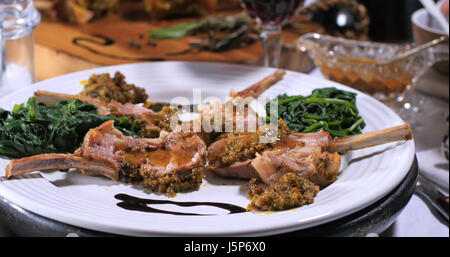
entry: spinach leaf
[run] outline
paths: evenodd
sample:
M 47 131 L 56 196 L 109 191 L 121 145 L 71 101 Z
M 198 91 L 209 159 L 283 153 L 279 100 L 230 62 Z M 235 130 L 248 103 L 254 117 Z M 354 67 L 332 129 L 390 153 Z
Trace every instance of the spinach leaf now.
M 31 97 L 27 102 L 19 105 L 15 105 L 12 111 L 7 111 L 0 108 L 0 156 L 10 158 L 18 158 L 45 153 L 73 153 L 77 148 L 81 146 L 83 139 L 88 130 L 96 127 L 109 120 L 114 120 L 116 128 L 126 135 L 137 137 L 134 128 L 133 122 L 126 117 L 101 116 L 97 115 L 95 106 L 81 102 L 80 100 L 76 99 L 71 102 L 65 101 L 61 101 L 55 104 L 47 105 L 37 102 L 35 97 Z
M 286 121 L 290 129 L 299 132 L 307 133 L 312 132 L 316 132 L 322 129 L 328 132 L 334 137 L 341 137 L 349 135 L 360 134 L 365 126 L 363 118 L 359 116 L 359 112 L 356 106 L 356 94 L 351 92 L 341 90 L 334 88 L 323 88 L 314 90 L 310 96 L 289 96 L 285 94 L 279 95 L 276 99 L 278 102 L 278 117 Z M 267 103 L 266 109 L 268 117 L 266 118 L 270 121 L 270 103 Z

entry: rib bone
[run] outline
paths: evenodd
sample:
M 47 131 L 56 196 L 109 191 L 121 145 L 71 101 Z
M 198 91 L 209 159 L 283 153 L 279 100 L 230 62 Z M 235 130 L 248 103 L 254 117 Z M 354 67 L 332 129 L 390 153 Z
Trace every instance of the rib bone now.
M 362 149 L 392 142 L 409 140 L 413 138 L 412 130 L 408 124 L 404 124 L 402 125 L 393 127 L 371 132 L 366 133 L 358 135 L 349 136 L 333 139 L 328 148 L 328 152 L 337 152 L 344 153 L 349 151 Z
M 35 92 L 35 96 L 36 96 L 38 102 L 41 102 L 47 104 L 55 104 L 59 101 L 71 101 L 75 99 L 78 99 L 84 102 L 89 103 L 96 105 L 96 106 L 104 102 L 99 100 L 89 97 L 81 95 L 75 95 L 60 93 L 51 92 L 40 90 L 39 90 Z
M 118 170 L 104 162 L 79 156 L 72 154 L 42 154 L 29 157 L 13 160 L 8 164 L 5 170 L 5 174 L 6 178 L 23 175 L 38 170 L 56 170 L 76 168 L 80 170 L 88 170 L 92 173 L 105 176 L 116 181 L 118 178 Z
M 277 70 L 272 74 L 266 77 L 260 81 L 249 87 L 239 92 L 237 92 L 233 90 L 230 92 L 230 97 L 234 98 L 239 97 L 245 98 L 247 97 L 251 97 L 255 98 L 259 96 L 268 89 L 279 81 L 283 79 L 283 78 L 286 73 L 284 70 Z

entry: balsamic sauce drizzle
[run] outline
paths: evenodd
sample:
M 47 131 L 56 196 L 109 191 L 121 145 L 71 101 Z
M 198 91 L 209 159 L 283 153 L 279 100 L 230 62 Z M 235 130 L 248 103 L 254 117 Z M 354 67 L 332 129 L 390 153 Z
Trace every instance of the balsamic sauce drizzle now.
M 83 41 L 92 43 L 97 45 L 106 46 L 112 45 L 116 42 L 114 40 L 102 35 L 98 34 L 91 34 L 91 36 L 99 39 L 101 40 L 97 40 L 89 38 L 81 37 L 77 37 L 73 38 L 72 43 L 77 46 L 81 47 L 95 54 L 115 59 L 127 60 L 136 61 L 163 61 L 165 60 L 161 58 L 147 57 L 135 57 L 119 56 L 102 52 L 99 51 L 85 44 L 80 43 Z
M 117 202 L 117 206 L 127 210 L 136 211 L 158 213 L 176 215 L 204 216 L 211 216 L 217 214 L 205 214 L 177 212 L 170 211 L 157 209 L 147 205 L 154 204 L 171 204 L 183 207 L 204 206 L 211 206 L 227 210 L 229 211 L 228 215 L 229 214 L 241 213 L 246 212 L 246 209 L 239 206 L 234 205 L 225 203 L 207 202 L 179 202 L 167 200 L 163 200 L 147 199 L 139 198 L 125 194 L 116 194 L 115 198 L 123 201 L 118 203 Z

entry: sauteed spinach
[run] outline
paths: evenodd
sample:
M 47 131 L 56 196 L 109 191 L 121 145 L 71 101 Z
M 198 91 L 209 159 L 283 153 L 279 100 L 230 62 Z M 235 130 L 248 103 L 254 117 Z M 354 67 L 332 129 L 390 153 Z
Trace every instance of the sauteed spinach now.
M 356 94 L 351 92 L 341 90 L 334 88 L 325 88 L 313 90 L 312 94 L 308 96 L 289 96 L 285 94 L 278 96 L 278 117 L 286 121 L 290 129 L 299 132 L 316 132 L 322 129 L 328 132 L 334 137 L 341 137 L 349 135 L 360 134 L 365 126 L 363 118 L 359 116 L 359 112 L 356 106 Z M 270 103 L 267 103 L 266 110 L 268 115 L 267 119 L 270 120 L 270 115 L 274 113 L 270 109 Z
M 89 129 L 96 127 L 108 120 L 114 120 L 116 128 L 126 135 L 137 137 L 135 133 L 135 124 L 126 117 L 121 117 L 103 116 L 97 115 L 95 106 L 81 102 L 80 100 L 76 99 L 71 102 L 65 101 L 61 101 L 56 104 L 48 105 L 37 102 L 35 97 L 31 97 L 27 102 L 19 105 L 15 105 L 12 111 L 7 111 L 0 108 L 0 156 L 11 158 L 17 158 L 46 153 L 73 153 L 81 144 L 85 135 Z

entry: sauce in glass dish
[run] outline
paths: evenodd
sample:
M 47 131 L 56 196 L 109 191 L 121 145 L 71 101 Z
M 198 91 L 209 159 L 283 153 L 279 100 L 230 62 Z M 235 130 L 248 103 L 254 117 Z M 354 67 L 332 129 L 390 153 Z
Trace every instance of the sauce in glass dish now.
M 326 62 L 320 62 L 320 67 L 325 76 L 332 80 L 352 87 L 359 90 L 370 94 L 383 93 L 387 95 L 394 92 L 397 93 L 401 93 L 405 91 L 410 84 L 411 86 L 414 75 L 407 71 L 401 63 L 379 64 L 374 60 L 369 59 L 346 57 L 339 57 L 337 63 L 331 66 Z M 371 66 L 371 69 L 354 69 L 361 64 Z M 343 62 L 341 66 L 339 62 Z M 348 65 L 352 63 L 356 65 Z

